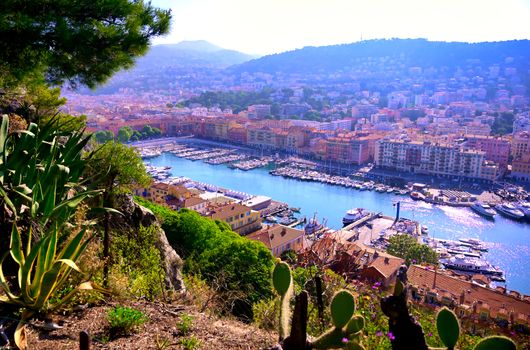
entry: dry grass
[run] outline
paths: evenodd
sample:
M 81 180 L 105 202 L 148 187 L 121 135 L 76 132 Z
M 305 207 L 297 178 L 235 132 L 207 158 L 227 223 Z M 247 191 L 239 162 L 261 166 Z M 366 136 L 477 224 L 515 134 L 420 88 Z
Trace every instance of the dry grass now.
M 46 349 L 55 350 L 69 350 L 78 348 L 79 331 L 87 330 L 92 338 L 92 349 L 184 349 L 180 342 L 184 338 L 196 337 L 200 343 L 198 349 L 212 350 L 227 349 L 263 349 L 272 345 L 276 338 L 275 334 L 266 332 L 234 320 L 222 319 L 203 313 L 198 312 L 195 307 L 172 304 L 152 303 L 141 301 L 111 302 L 103 306 L 92 307 L 68 316 L 58 317 L 54 320 L 65 327 L 52 333 L 44 331 L 35 325 L 29 327 L 28 332 L 29 349 L 42 350 Z M 136 308 L 147 315 L 149 319 L 138 332 L 129 336 L 113 339 L 109 338 L 107 315 L 107 311 L 118 304 Z M 193 319 L 191 330 L 186 336 L 179 334 L 177 326 L 183 314 L 190 315 Z

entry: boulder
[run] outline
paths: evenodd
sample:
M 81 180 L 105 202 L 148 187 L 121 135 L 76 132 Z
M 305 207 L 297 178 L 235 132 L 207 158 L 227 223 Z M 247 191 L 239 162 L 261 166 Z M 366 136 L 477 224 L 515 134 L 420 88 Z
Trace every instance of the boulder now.
M 165 233 L 152 211 L 136 203 L 131 195 L 122 195 L 117 200 L 119 211 L 124 215 L 113 215 L 112 220 L 114 226 L 125 225 L 131 228 L 138 228 L 141 226 L 148 227 L 153 225 L 157 227 L 157 238 L 155 244 L 161 254 L 164 269 L 166 273 L 165 278 L 165 283 L 167 288 L 180 292 L 185 292 L 185 286 L 182 277 L 182 273 L 183 261 L 173 248 L 168 241 Z

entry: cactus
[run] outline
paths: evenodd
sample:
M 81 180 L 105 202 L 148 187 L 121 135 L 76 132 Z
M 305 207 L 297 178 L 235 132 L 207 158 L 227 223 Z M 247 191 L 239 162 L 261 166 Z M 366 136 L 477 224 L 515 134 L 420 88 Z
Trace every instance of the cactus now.
M 281 300 L 279 333 L 280 335 L 280 343 L 283 349 L 301 349 L 305 348 L 324 349 L 342 348 L 354 350 L 361 350 L 365 348 L 360 344 L 362 331 L 364 327 L 364 318 L 360 315 L 354 315 L 355 311 L 355 299 L 351 293 L 345 290 L 338 291 L 333 298 L 330 305 L 331 317 L 334 326 L 312 342 L 307 340 L 306 327 L 307 329 L 307 291 L 302 291 L 296 298 L 295 313 L 292 319 L 292 324 L 289 335 L 289 322 L 291 317 L 290 302 L 293 292 L 293 283 L 291 274 L 291 270 L 285 262 L 279 261 L 274 268 L 272 275 L 272 280 L 274 288 L 280 296 Z
M 350 338 L 360 332 L 364 326 L 364 319 L 360 315 L 354 316 L 355 308 L 355 300 L 353 296 L 349 291 L 341 290 L 334 295 L 330 306 L 331 316 L 334 326 L 319 337 L 313 342 L 313 347 L 319 349 L 336 348 L 344 345 L 344 340 L 349 340 L 345 343 L 349 343 L 353 340 Z
M 330 307 L 332 321 L 334 326 L 312 342 L 307 340 L 306 328 L 307 322 L 307 291 L 302 291 L 296 298 L 295 313 L 293 317 L 291 329 L 289 335 L 289 320 L 291 315 L 289 305 L 293 289 L 293 285 L 291 273 L 289 265 L 284 262 L 278 262 L 275 267 L 273 273 L 273 285 L 281 298 L 280 321 L 279 330 L 281 347 L 286 350 L 310 348 L 321 349 L 342 348 L 354 350 L 364 350 L 364 348 L 360 343 L 362 333 L 365 323 L 363 316 L 354 314 L 356 308 L 354 296 L 349 291 L 341 290 L 334 295 Z
M 474 350 L 516 350 L 516 346 L 514 342 L 510 339 L 506 337 L 500 336 L 492 336 L 482 339 L 474 348 Z
M 281 300 L 279 328 L 279 340 L 281 341 L 287 337 L 289 333 L 289 324 L 291 316 L 290 307 L 290 302 L 293 292 L 293 283 L 290 268 L 288 264 L 280 261 L 276 265 L 273 271 L 273 285 L 278 294 L 280 294 Z
M 437 313 L 436 323 L 439 336 L 442 341 L 448 350 L 455 349 L 460 333 L 460 328 L 458 320 L 454 312 L 445 307 Z M 474 350 L 516 350 L 516 345 L 512 340 L 506 337 L 500 336 L 493 336 L 482 339 L 474 348 Z
M 439 311 L 437 315 L 436 322 L 437 330 L 441 340 L 446 347 L 450 350 L 454 349 L 459 337 L 460 333 L 460 328 L 458 320 L 455 314 L 450 310 L 444 307 Z
M 427 349 L 424 335 L 420 325 L 416 323 L 410 315 L 406 303 L 406 291 L 402 282 L 398 281 L 395 286 L 393 295 L 381 300 L 381 306 L 384 312 L 389 318 L 389 328 L 396 338 L 392 342 L 392 350 L 411 349 Z M 444 307 L 437 313 L 436 322 L 437 330 L 441 340 L 447 348 L 427 348 L 430 350 L 440 350 L 444 349 L 451 350 L 455 349 L 460 333 L 460 326 L 457 317 L 454 312 Z M 493 336 L 481 340 L 474 348 L 474 350 L 516 350 L 516 345 L 512 340 L 506 337 L 500 336 Z

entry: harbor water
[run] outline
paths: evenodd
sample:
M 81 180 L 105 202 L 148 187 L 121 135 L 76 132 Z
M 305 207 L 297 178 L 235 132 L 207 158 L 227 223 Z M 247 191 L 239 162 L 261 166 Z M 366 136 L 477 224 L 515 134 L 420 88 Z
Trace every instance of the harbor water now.
M 485 219 L 468 208 L 460 208 L 444 206 L 437 206 L 421 201 L 414 201 L 408 196 L 367 191 L 363 191 L 320 183 L 295 180 L 269 175 L 269 169 L 262 168 L 249 171 L 231 169 L 226 165 L 212 165 L 199 161 L 194 162 L 183 158 L 179 158 L 167 152 L 157 157 L 149 159 L 150 164 L 156 166 L 171 166 L 170 176 L 184 176 L 194 180 L 255 195 L 264 195 L 288 204 L 292 207 L 300 207 L 302 216 L 311 217 L 316 213 L 319 220 L 325 219 L 328 227 L 336 229 L 342 227 L 342 218 L 347 210 L 353 208 L 362 208 L 392 216 L 396 214 L 395 203 L 401 201 L 401 216 L 418 221 L 429 228 L 429 236 L 444 239 L 475 238 L 492 244 L 489 251 L 485 256 L 491 263 L 500 267 L 506 272 L 507 289 L 516 290 L 530 295 L 530 224 L 511 220 L 499 215 L 492 221 Z

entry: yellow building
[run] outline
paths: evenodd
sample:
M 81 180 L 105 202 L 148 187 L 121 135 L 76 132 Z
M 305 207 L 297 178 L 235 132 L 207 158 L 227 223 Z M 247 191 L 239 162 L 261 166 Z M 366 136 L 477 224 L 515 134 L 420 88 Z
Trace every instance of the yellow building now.
M 218 220 L 226 222 L 230 226 L 233 231 L 243 235 L 245 235 L 260 229 L 261 227 L 261 218 L 259 212 L 251 209 L 249 207 L 235 203 L 226 203 L 226 204 L 208 208 L 208 212 L 204 215 L 214 220 Z
M 520 158 L 525 155 L 530 154 L 530 132 L 522 132 L 515 135 L 514 136 L 512 141 L 511 154 L 514 160 Z

